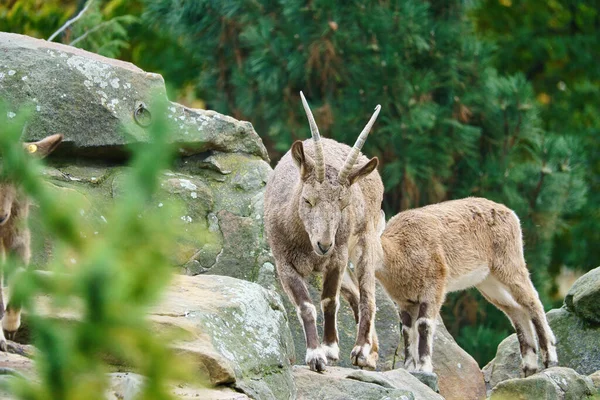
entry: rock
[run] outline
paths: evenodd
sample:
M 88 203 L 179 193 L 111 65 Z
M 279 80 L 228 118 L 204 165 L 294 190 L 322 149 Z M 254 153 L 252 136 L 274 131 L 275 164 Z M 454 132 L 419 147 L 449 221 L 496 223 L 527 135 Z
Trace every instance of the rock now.
M 275 293 L 252 283 L 227 277 L 215 276 L 199 276 L 195 277 L 177 276 L 164 300 L 151 312 L 151 318 L 166 329 L 181 328 L 189 337 L 175 344 L 175 348 L 192 355 L 197 359 L 200 369 L 204 368 L 213 384 L 227 383 L 233 380 L 233 386 L 254 398 L 267 399 L 293 398 L 295 391 L 290 366 L 295 360 L 294 348 L 285 313 L 280 297 Z
M 497 385 L 491 392 L 490 400 L 502 400 L 506 399 L 517 400 L 539 399 L 558 400 L 579 400 L 589 398 L 594 394 L 595 389 L 589 377 L 580 375 L 570 368 L 554 367 L 524 379 L 518 378 L 506 380 Z
M 410 374 L 429 387 L 438 394 L 439 392 L 439 380 L 437 374 L 432 372 L 416 371 L 411 371 Z
M 6 392 L 4 385 L 12 376 L 17 375 L 23 376 L 29 379 L 35 379 L 36 373 L 35 364 L 31 359 L 18 354 L 14 354 L 9 352 L 0 352 L 0 399 L 12 400 L 18 398 L 15 396 L 11 396 L 7 390 Z
M 418 399 L 429 400 L 442 400 L 441 396 L 435 393 L 429 388 L 407 373 L 405 375 L 399 374 L 388 377 L 381 373 L 348 369 L 337 367 L 330 367 L 323 373 L 312 372 L 306 366 L 294 366 L 293 371 L 297 389 L 297 400 L 304 400 L 322 399 L 333 400 L 359 399 L 364 400 L 376 399 L 403 400 L 414 400 Z
M 294 347 L 284 308 L 279 295 L 254 283 L 223 276 L 202 275 L 193 277 L 176 275 L 159 304 L 150 310 L 149 317 L 154 323 L 158 332 L 178 338 L 171 346 L 177 351 L 193 361 L 198 378 L 215 386 L 228 385 L 252 398 L 264 400 L 294 398 L 296 390 L 292 375 L 291 366 L 295 361 Z M 66 321 L 79 319 L 78 310 L 66 310 L 58 314 L 46 305 L 49 299 L 39 298 L 37 309 L 41 312 Z M 23 315 L 23 323 L 27 326 L 27 316 Z
M 595 323 L 600 323 L 600 266 L 581 276 L 573 285 L 565 298 L 564 303 L 568 310 L 573 312 L 583 319 Z
M 135 122 L 134 113 L 140 103 L 144 103 L 153 119 L 159 111 L 152 108 L 157 98 L 167 102 L 164 80 L 160 75 L 146 72 L 129 63 L 104 57 L 74 47 L 32 38 L 27 36 L 0 32 L 0 50 L 2 57 L 0 64 L 0 96 L 10 104 L 14 113 L 22 112 L 22 106 L 33 106 L 32 116 L 28 124 L 26 138 L 39 138 L 49 133 L 64 133 L 66 142 L 58 149 L 59 154 L 81 155 L 105 158 L 122 157 L 126 151 L 125 144 L 147 142 L 146 113 L 140 116 L 141 125 Z M 166 114 L 172 141 L 179 146 L 181 154 L 190 155 L 208 151 L 251 154 L 268 161 L 268 156 L 261 140 L 249 122 L 242 122 L 215 112 L 188 108 L 176 103 L 168 103 Z
M 595 326 L 583 321 L 565 308 L 551 310 L 547 314 L 548 322 L 557 339 L 557 353 L 560 366 L 571 368 L 580 374 L 587 375 L 600 369 L 600 352 L 598 352 L 598 343 L 600 343 L 600 326 Z M 484 369 L 487 387 L 491 389 L 504 380 L 518 378 L 520 377 L 520 366 L 521 360 L 518 341 L 515 333 L 504 340 L 499 346 L 495 357 Z M 538 357 L 538 371 L 543 369 L 542 359 Z
M 10 352 L 0 352 L 0 371 L 0 375 L 6 375 L 11 373 L 12 370 L 19 374 L 29 377 L 33 377 L 35 374 L 35 365 L 32 359 L 26 357 L 22 355 L 10 353 Z
M 262 196 L 267 177 L 271 172 L 269 165 L 258 157 L 241 154 L 215 154 L 209 156 L 228 167 L 227 174 L 222 175 L 210 169 L 190 168 L 195 174 L 188 173 L 188 163 L 198 165 L 199 156 L 182 158 L 174 171 L 166 171 L 159 176 L 159 189 L 152 204 L 146 212 L 165 207 L 172 222 L 178 224 L 175 240 L 177 247 L 173 252 L 172 261 L 183 272 L 189 275 L 204 273 L 225 275 L 252 281 L 258 280 L 259 270 L 265 262 L 272 262 L 267 242 L 264 237 Z M 89 230 L 85 235 L 93 235 L 109 222 L 109 214 L 112 204 L 121 199 L 129 168 L 117 165 L 105 164 L 100 162 L 72 164 L 57 159 L 52 167 L 43 170 L 50 189 L 58 197 L 68 199 Z M 34 204 L 30 220 L 32 235 L 32 265 L 39 267 L 45 265 L 52 255 L 52 245 L 39 222 L 38 211 Z M 252 175 L 251 184 L 244 184 L 242 188 L 237 184 L 247 175 Z M 72 260 L 64 260 L 69 264 Z
M 106 400 L 135 400 L 139 396 L 144 384 L 144 377 L 134 373 L 124 372 L 108 374 L 110 381 L 110 387 L 106 394 Z M 179 384 L 173 388 L 172 392 L 175 397 L 179 399 L 225 400 L 245 400 L 250 398 L 244 394 L 236 392 L 231 389 L 223 387 L 219 388 L 209 388 L 195 387 L 184 384 Z
M 600 370 L 588 376 L 592 381 L 594 385 L 597 390 L 597 391 L 600 396 Z
M 456 399 L 484 399 L 486 396 L 486 388 L 483 375 L 476 361 L 456 343 L 445 327 L 442 320 L 438 316 L 434 338 L 432 363 L 433 361 L 433 371 L 437 374 L 440 394 L 447 400 Z M 398 356 L 397 366 L 403 365 L 404 357 L 404 348 L 402 340 L 397 352 Z
M 425 373 L 416 375 L 403 369 L 397 369 L 383 372 L 382 375 L 397 388 L 412 387 L 415 394 L 416 399 L 420 399 L 428 397 L 431 398 L 439 398 L 442 396 L 432 397 L 432 392 L 439 393 L 437 375 L 433 374 L 434 373 L 428 374 Z M 416 384 L 412 378 L 418 379 L 423 385 L 427 386 L 431 390 L 426 390 L 421 386 Z

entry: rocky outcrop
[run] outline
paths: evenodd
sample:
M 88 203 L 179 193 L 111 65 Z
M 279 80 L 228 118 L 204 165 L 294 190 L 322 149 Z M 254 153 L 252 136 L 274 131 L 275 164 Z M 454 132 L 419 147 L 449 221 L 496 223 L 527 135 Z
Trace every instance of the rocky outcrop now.
M 176 275 L 160 301 L 149 313 L 150 320 L 154 323 L 156 332 L 178 339 L 169 345 L 194 363 L 196 373 L 194 377 L 198 381 L 207 382 L 215 388 L 229 387 L 257 399 L 294 399 L 295 389 L 291 368 L 295 360 L 294 349 L 286 314 L 279 295 L 257 284 L 229 277 L 205 275 L 195 277 Z M 63 320 L 67 322 L 79 319 L 78 309 L 64 310 L 58 313 L 55 308 L 48 307 L 49 300 L 42 296 L 38 301 L 38 309 L 49 317 Z M 27 315 L 24 319 L 24 331 L 27 331 Z M 119 365 L 120 370 L 128 366 Z
M 99 222 L 108 223 L 105 212 L 124 190 L 125 163 L 129 147 L 149 140 L 148 122 L 157 117 L 159 111 L 150 108 L 158 99 L 167 103 L 166 117 L 170 140 L 178 146 L 179 154 L 172 171 L 164 173 L 161 179 L 161 190 L 156 199 L 155 207 L 176 203 L 180 206 L 171 216 L 183 224 L 177 238 L 179 247 L 172 259 L 186 274 L 210 273 L 219 274 L 255 281 L 263 264 L 271 260 L 263 233 L 262 216 L 262 193 L 271 170 L 266 150 L 251 124 L 211 111 L 190 109 L 167 100 L 164 82 L 161 76 L 143 71 L 132 64 L 104 57 L 72 47 L 19 35 L 0 32 L 0 96 L 9 106 L 8 117 L 14 117 L 27 109 L 31 113 L 22 140 L 36 139 L 52 133 L 64 133 L 65 140 L 49 162 L 54 166 L 45 172 L 58 197 L 66 193 L 79 199 L 80 209 L 91 224 Z M 36 221 L 34 208 L 32 220 L 34 247 L 32 264 L 43 266 L 52 247 L 45 240 Z M 146 104 L 146 109 L 134 113 L 140 103 Z
M 447 330 L 442 322 L 441 318 L 438 318 L 434 336 L 433 353 L 433 370 L 438 375 L 440 393 L 446 400 L 484 399 L 486 396 L 486 387 L 482 373 L 476 361 L 457 344 Z M 397 364 L 402 365 L 404 357 L 404 348 L 403 341 L 398 349 L 398 360 Z
M 394 400 L 442 400 L 443 398 L 404 370 L 395 371 L 391 374 L 384 374 L 373 372 L 335 367 L 329 367 L 325 372 L 320 374 L 311 371 L 305 366 L 296 366 L 293 371 L 297 387 L 297 400 L 325 399 L 330 400 L 343 400 L 350 399 L 373 400 L 385 399 Z
M 138 399 L 144 384 L 144 377 L 134 373 L 124 372 L 119 373 L 113 373 L 109 374 L 110 386 L 105 396 L 107 400 L 133 400 Z M 172 393 L 175 398 L 184 400 L 188 399 L 217 400 L 249 400 L 250 398 L 243 393 L 236 392 L 232 389 L 226 387 L 210 388 L 195 386 L 184 384 L 173 385 Z
M 583 319 L 592 323 L 600 324 L 600 266 L 581 276 L 573 285 L 565 298 L 565 305 L 569 311 L 573 312 Z
M 146 72 L 130 63 L 104 57 L 73 47 L 32 38 L 27 36 L 0 32 L 0 49 L 2 56 L 0 63 L 0 96 L 12 106 L 11 116 L 23 111 L 22 106 L 31 106 L 33 114 L 27 127 L 26 138 L 39 138 L 50 133 L 64 133 L 66 142 L 58 151 L 63 154 L 92 156 L 102 158 L 122 156 L 126 149 L 124 145 L 148 141 L 147 124 L 158 111 L 150 108 L 156 99 L 167 100 L 164 81 L 161 75 Z M 176 103 L 170 103 L 167 114 L 171 140 L 179 146 L 182 154 L 191 155 L 209 151 L 248 153 L 268 161 L 266 150 L 250 123 L 239 121 L 212 111 L 190 109 Z M 141 103 L 146 105 L 146 109 L 136 112 Z
M 24 139 L 31 139 L 57 132 L 65 134 L 65 141 L 48 161 L 51 166 L 46 171 L 47 180 L 57 196 L 69 195 L 78 199 L 78 212 L 92 224 L 110 223 L 106 212 L 124 191 L 128 146 L 148 141 L 146 120 L 157 113 L 151 107 L 155 98 L 167 99 L 162 76 L 144 72 L 132 64 L 103 57 L 72 47 L 14 34 L 0 33 L 0 96 L 9 102 L 15 115 L 29 104 L 32 113 Z M 303 330 L 297 320 L 295 312 L 276 280 L 274 263 L 265 239 L 262 219 L 264 187 L 271 171 L 266 150 L 251 124 L 210 111 L 189 109 L 170 102 L 166 115 L 172 140 L 180 148 L 179 156 L 171 170 L 163 174 L 153 207 L 166 207 L 175 204 L 169 217 L 181 223 L 177 236 L 178 247 L 173 255 L 173 262 L 185 275 L 216 274 L 257 282 L 282 294 L 290 320 L 297 352 L 303 357 L 305 350 Z M 376 326 L 380 341 L 379 369 L 392 369 L 400 334 L 398 316 L 393 304 L 382 290 L 377 289 L 378 313 Z M 343 300 L 339 320 L 341 366 L 351 366 L 349 355 L 356 337 L 356 325 L 350 308 Z M 44 266 L 53 247 L 44 236 L 32 207 L 33 265 Z M 320 303 L 320 280 L 316 278 L 309 286 L 316 304 Z M 139 102 L 148 108 L 138 113 L 137 123 L 134 113 Z
M 515 400 L 542 399 L 553 400 L 578 400 L 591 399 L 596 392 L 591 379 L 586 376 L 580 375 L 570 368 L 554 367 L 524 379 L 517 378 L 504 381 L 496 386 L 491 393 L 490 400 L 502 400 L 506 399 Z

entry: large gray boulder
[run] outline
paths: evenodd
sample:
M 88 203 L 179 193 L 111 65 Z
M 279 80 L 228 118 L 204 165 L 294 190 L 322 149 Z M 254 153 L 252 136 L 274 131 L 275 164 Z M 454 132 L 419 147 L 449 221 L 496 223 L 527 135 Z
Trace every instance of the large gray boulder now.
M 437 374 L 440 394 L 447 400 L 463 400 L 470 399 L 477 400 L 486 398 L 486 388 L 483 375 L 476 361 L 456 343 L 445 327 L 441 318 L 438 317 L 434 336 L 432 364 L 433 362 L 433 371 Z M 404 358 L 404 345 L 402 340 L 397 352 L 398 360 L 395 367 L 403 366 Z
M 108 223 L 106 213 L 124 190 L 125 163 L 129 146 L 149 141 L 148 128 L 145 124 L 147 113 L 134 118 L 135 106 L 143 102 L 155 119 L 160 111 L 150 109 L 157 99 L 167 103 L 166 117 L 170 140 L 178 145 L 179 155 L 171 171 L 165 172 L 161 178 L 161 189 L 156 198 L 155 207 L 177 203 L 177 209 L 171 216 L 182 224 L 177 239 L 179 247 L 172 260 L 185 274 L 214 273 L 255 281 L 262 266 L 271 259 L 263 232 L 262 215 L 262 193 L 271 170 L 266 149 L 251 124 L 212 111 L 192 109 L 167 101 L 164 81 L 160 75 L 148 73 L 129 63 L 107 58 L 76 48 L 20 35 L 0 32 L 0 98 L 9 104 L 8 116 L 13 117 L 29 108 L 30 113 L 23 140 L 36 139 L 52 133 L 64 133 L 64 142 L 48 161 L 54 168 L 45 172 L 57 196 L 77 197 L 80 211 L 89 224 Z M 31 222 L 34 245 L 32 264 L 41 268 L 51 254 L 52 247 L 38 222 L 34 206 Z
M 558 367 L 554 367 L 524 379 L 518 378 L 507 380 L 497 385 L 491 392 L 490 400 L 523 400 L 536 399 L 559 400 L 578 400 L 591 399 L 595 392 L 592 381 L 589 377 L 577 374 L 574 370 L 568 368 Z
M 600 266 L 581 276 L 573 285 L 565 298 L 565 305 L 569 311 L 571 311 L 578 315 L 579 317 L 592 323 L 600 324 Z
M 327 400 L 345 400 L 350 399 L 373 400 L 387 399 L 392 400 L 442 400 L 442 397 L 405 371 L 390 375 L 374 372 L 335 367 L 329 367 L 324 373 L 314 373 L 304 366 L 294 366 L 293 371 L 297 389 L 297 400 L 306 400 L 320 399 Z
M 22 35 L 0 32 L 0 96 L 12 107 L 9 116 L 22 112 L 25 106 L 31 107 L 33 112 L 27 127 L 26 138 L 39 138 L 50 133 L 64 133 L 66 142 L 58 151 L 64 154 L 94 156 L 104 158 L 122 156 L 127 144 L 148 141 L 147 118 L 154 113 L 154 119 L 159 111 L 150 108 L 155 100 L 167 101 L 164 80 L 160 75 L 146 72 L 130 63 L 108 58 L 73 47 L 37 39 Z M 233 152 L 242 152 L 257 156 L 268 161 L 267 153 L 260 139 L 249 122 L 242 122 L 215 112 L 188 108 L 176 103 L 169 103 L 167 114 L 172 141 L 180 146 L 182 154 L 190 155 L 208 151 Z M 143 111 L 135 121 L 134 113 L 140 103 L 144 103 L 150 114 Z
M 208 383 L 214 388 L 230 387 L 252 398 L 264 400 L 283 399 L 293 399 L 297 391 L 291 370 L 295 360 L 294 348 L 285 310 L 278 294 L 253 283 L 225 276 L 207 275 L 194 276 L 176 275 L 158 303 L 147 313 L 156 333 L 177 338 L 170 346 L 193 363 L 195 374 L 191 383 Z M 57 312 L 50 306 L 49 298 L 41 297 L 37 300 L 39 310 L 48 317 L 69 323 L 80 320 L 80 310 L 74 308 Z M 27 315 L 23 315 L 23 332 L 27 331 Z M 127 371 L 128 365 L 119 365 L 119 369 Z M 127 387 L 134 384 L 128 379 Z

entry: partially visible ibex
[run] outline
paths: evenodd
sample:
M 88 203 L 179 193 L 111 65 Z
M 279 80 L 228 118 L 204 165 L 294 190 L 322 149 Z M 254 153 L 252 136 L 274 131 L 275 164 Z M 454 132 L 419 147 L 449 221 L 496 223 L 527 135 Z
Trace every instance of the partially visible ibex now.
M 383 267 L 376 270 L 376 276 L 399 307 L 405 350 L 405 367 L 410 370 L 432 371 L 433 332 L 436 318 L 447 293 L 476 287 L 485 298 L 505 313 L 511 321 L 517 333 L 522 357 L 522 370 L 526 377 L 537 371 L 536 334 L 545 367 L 558 365 L 554 336 L 548 324 L 537 292 L 531 282 L 523 254 L 522 236 L 519 219 L 514 212 L 503 205 L 481 198 L 467 198 L 432 205 L 399 213 L 388 222 L 381 238 L 384 255 Z
M 4 179 L 0 179 L 0 317 L 2 321 L 2 331 L 0 331 L 0 350 L 6 351 L 7 347 L 5 333 L 9 340 L 13 338 L 20 325 L 20 306 L 8 302 L 5 312 L 3 289 L 3 267 L 7 256 L 16 256 L 24 266 L 28 266 L 31 257 L 30 240 L 30 232 L 27 226 L 27 222 L 29 210 L 29 200 L 22 192 L 19 183 Z M 56 134 L 39 141 L 23 144 L 25 151 L 36 157 L 44 157 L 53 152 L 63 139 L 62 135 Z
M 312 140 L 296 141 L 279 162 L 267 184 L 265 196 L 265 224 L 269 242 L 274 256 L 280 281 L 290 299 L 297 308 L 297 314 L 304 329 L 307 347 L 306 362 L 312 370 L 323 371 L 328 359 L 333 361 L 339 358 L 338 336 L 336 322 L 340 290 L 351 306 L 358 324 L 356 344 L 351 353 L 352 364 L 374 368 L 377 360 L 378 343 L 374 328 L 375 308 L 375 266 L 381 262 L 381 247 L 377 230 L 384 188 L 376 170 L 378 158 L 369 160 L 359 153 L 380 109 L 379 105 L 352 148 L 329 139 L 322 139 L 307 102 L 301 92 L 302 102 L 310 124 Z M 324 319 L 323 346 L 319 345 L 316 323 L 316 309 L 312 303 L 304 278 L 314 272 L 324 273 L 321 303 Z M 358 278 L 358 290 L 352 277 L 344 275 L 349 260 L 353 262 Z

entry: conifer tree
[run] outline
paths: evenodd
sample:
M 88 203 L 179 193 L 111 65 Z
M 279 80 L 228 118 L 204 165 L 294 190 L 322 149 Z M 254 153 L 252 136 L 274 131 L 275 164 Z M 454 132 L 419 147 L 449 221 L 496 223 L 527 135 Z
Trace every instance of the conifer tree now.
M 384 205 L 388 216 L 405 209 L 465 196 L 483 196 L 506 204 L 517 212 L 524 226 L 527 259 L 535 285 L 539 288 L 544 301 L 548 302 L 548 274 L 554 234 L 563 223 L 565 215 L 581 207 L 585 200 L 586 187 L 582 174 L 581 144 L 572 138 L 546 134 L 532 88 L 524 75 L 500 76 L 493 67 L 494 44 L 479 40 L 462 1 L 426 2 L 418 0 L 342 2 L 328 0 L 302 1 L 194 1 L 159 0 L 146 2 L 147 16 L 153 23 L 165 27 L 191 51 L 202 66 L 198 74 L 198 90 L 211 108 L 252 122 L 265 141 L 273 158 L 278 159 L 294 140 L 308 138 L 308 130 L 298 93 L 303 90 L 312 106 L 322 134 L 342 142 L 351 143 L 377 103 L 382 105 L 382 114 L 364 149 L 365 154 L 378 156 L 383 163 L 382 174 L 386 190 Z M 502 330 L 510 327 L 501 313 L 480 305 L 486 312 L 478 314 L 479 324 Z M 445 314 L 456 334 L 467 321 L 451 309 Z M 481 338 L 493 337 L 496 342 L 502 337 L 481 331 Z M 490 353 L 479 357 L 483 363 Z M 459 296 L 451 304 L 462 302 Z

